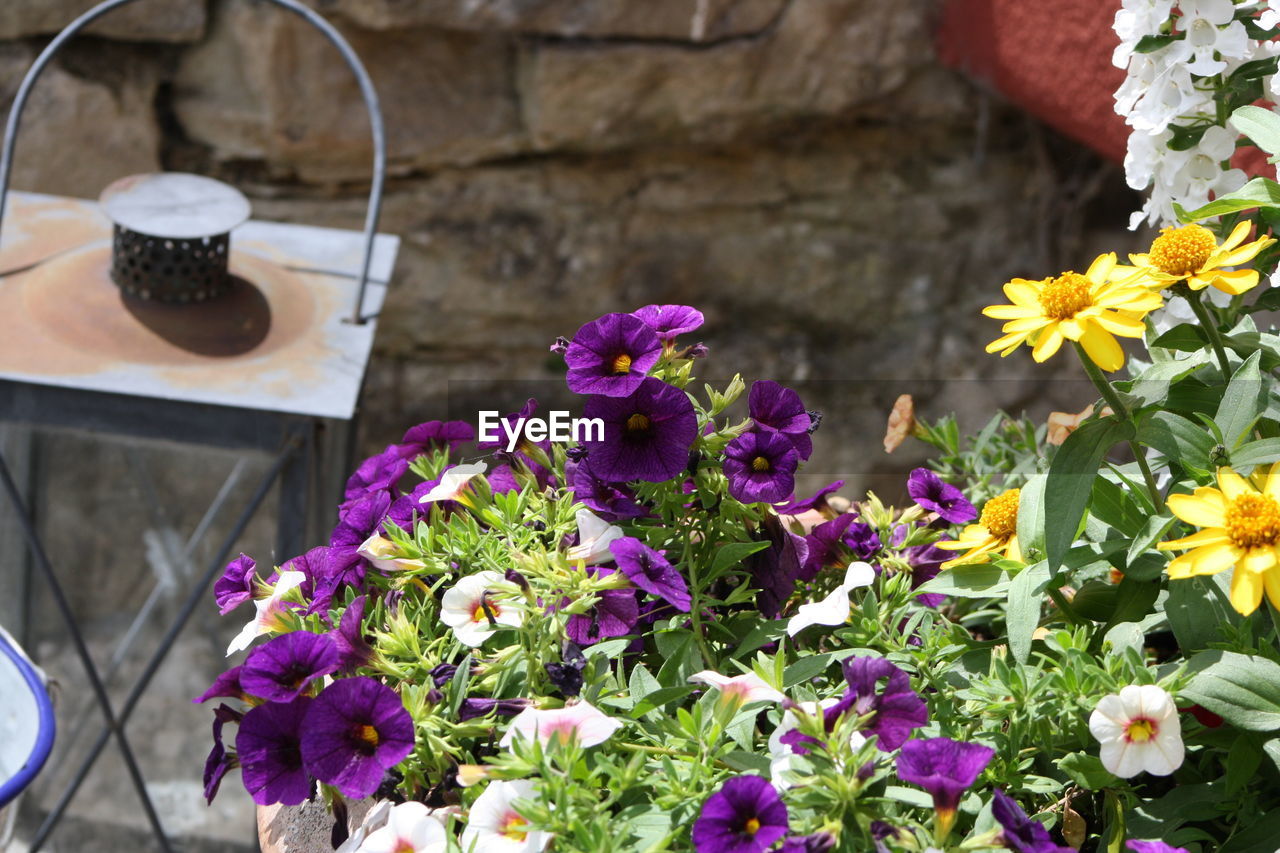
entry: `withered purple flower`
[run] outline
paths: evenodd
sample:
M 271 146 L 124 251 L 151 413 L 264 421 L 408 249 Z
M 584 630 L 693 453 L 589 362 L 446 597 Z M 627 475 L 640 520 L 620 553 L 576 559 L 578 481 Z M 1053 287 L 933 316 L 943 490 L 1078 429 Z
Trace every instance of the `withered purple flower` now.
M 242 553 L 227 565 L 222 576 L 215 582 L 214 589 L 215 602 L 219 605 L 219 612 L 224 615 L 230 612 L 243 603 L 252 599 L 254 591 L 254 584 L 257 579 L 255 560 Z

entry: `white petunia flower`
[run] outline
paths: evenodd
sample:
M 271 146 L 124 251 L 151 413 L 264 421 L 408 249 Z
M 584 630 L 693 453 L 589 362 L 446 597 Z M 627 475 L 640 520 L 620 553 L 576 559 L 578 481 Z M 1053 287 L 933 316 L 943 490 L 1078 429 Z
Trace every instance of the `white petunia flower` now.
M 746 704 L 757 701 L 773 701 L 780 702 L 786 699 L 784 695 L 769 685 L 755 673 L 747 673 L 730 677 L 708 670 L 704 670 L 689 677 L 690 682 L 700 683 L 715 687 L 720 691 L 722 701 L 740 704 Z
M 469 482 L 476 477 L 484 474 L 487 468 L 484 462 L 469 464 L 464 464 L 453 466 L 442 473 L 440 482 L 418 501 L 423 504 L 433 502 L 450 500 L 464 502 L 467 495 Z
M 1183 763 L 1184 753 L 1179 719 L 1175 705 L 1169 694 L 1155 685 L 1130 685 L 1121 689 L 1120 693 L 1106 696 L 1099 701 L 1089 720 L 1090 731 L 1101 744 L 1100 760 L 1108 771 L 1121 778 L 1130 778 L 1144 771 L 1161 776 L 1168 776 Z
M 530 707 L 523 710 L 513 718 L 507 731 L 500 742 L 500 746 L 509 748 L 517 735 L 546 744 L 555 741 L 562 743 L 575 739 L 582 747 L 595 746 L 609 739 L 613 733 L 623 726 L 622 722 L 606 715 L 586 701 L 562 708 L 542 710 Z
M 383 571 L 389 572 L 419 569 L 424 566 L 423 561 L 399 556 L 399 548 L 393 541 L 375 532 L 359 546 L 357 553 L 377 568 Z
M 452 628 L 458 640 L 469 647 L 478 647 L 497 630 L 495 625 L 518 627 L 523 623 L 524 613 L 511 599 L 493 592 L 491 587 L 504 581 L 503 576 L 495 571 L 487 570 L 462 578 L 442 596 L 440 618 L 442 622 Z
M 866 562 L 855 562 L 848 567 L 844 581 L 838 586 L 823 600 L 804 604 L 799 607 L 796 614 L 787 621 L 787 635 L 793 637 L 805 628 L 817 624 L 832 626 L 841 625 L 848 621 L 851 611 L 850 594 L 854 589 L 870 585 L 875 579 L 875 570 Z
M 283 600 L 288 592 L 298 587 L 306 581 L 306 575 L 299 571 L 282 571 L 269 597 L 265 599 L 254 599 L 256 611 L 254 616 L 228 646 L 227 656 L 249 647 L 255 638 L 264 634 L 285 631 L 288 627 L 283 618 L 287 609 Z
M 516 799 L 536 799 L 535 784 L 531 780 L 492 781 L 471 806 L 466 827 L 461 834 L 460 845 L 463 853 L 538 853 L 547 847 L 553 837 L 550 833 L 530 829 L 528 821 L 515 810 L 512 804 Z
M 583 561 L 589 565 L 613 560 L 609 544 L 625 535 L 622 529 L 603 520 L 587 509 L 582 509 L 575 514 L 578 528 L 578 544 L 568 549 L 567 554 L 568 559 L 574 562 Z
M 444 824 L 428 807 L 418 802 L 400 803 L 391 809 L 384 826 L 371 832 L 358 847 L 358 853 L 443 853 L 447 850 L 448 840 Z

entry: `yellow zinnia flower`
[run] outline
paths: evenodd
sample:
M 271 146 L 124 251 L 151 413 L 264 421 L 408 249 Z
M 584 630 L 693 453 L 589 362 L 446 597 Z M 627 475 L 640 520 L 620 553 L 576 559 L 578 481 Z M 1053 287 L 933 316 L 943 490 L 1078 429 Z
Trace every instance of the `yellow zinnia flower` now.
M 1219 246 L 1210 229 L 1195 224 L 1163 229 L 1146 254 L 1129 255 L 1134 266 L 1118 266 L 1117 275 L 1135 271 L 1146 277 L 1148 286 L 1163 288 L 1184 280 L 1192 291 L 1198 291 L 1210 286 L 1231 295 L 1241 294 L 1258 285 L 1259 273 L 1255 270 L 1230 270 L 1222 269 L 1251 261 L 1263 249 L 1275 242 L 1274 238 L 1265 236 L 1241 246 L 1252 226 L 1248 220 L 1238 224 L 1226 240 Z
M 987 501 L 976 524 L 966 526 L 958 539 L 934 543 L 937 547 L 947 550 L 964 550 L 967 552 L 954 559 L 943 563 L 940 568 L 947 569 L 960 564 L 986 562 L 991 554 L 1002 550 L 1007 558 L 1021 562 L 1022 558 L 1016 534 L 1020 490 L 1015 487 Z
M 1141 338 L 1145 330 L 1142 317 L 1164 304 L 1162 298 L 1142 282 L 1142 276 L 1134 272 L 1117 279 L 1115 252 L 1097 257 L 1084 275 L 1071 271 L 1040 281 L 1015 279 L 1004 285 L 1004 292 L 1014 304 L 989 306 L 983 310 L 983 315 L 1009 321 L 1003 325 L 1004 336 L 987 345 L 986 351 L 1008 355 L 1024 343 L 1032 344 L 1034 360 L 1041 363 L 1057 352 L 1065 339 L 1079 342 L 1090 359 L 1103 370 L 1115 371 L 1124 365 L 1124 353 L 1114 335 Z
M 1192 549 L 1174 559 L 1166 569 L 1170 579 L 1183 579 L 1198 575 L 1212 575 L 1234 566 L 1230 592 L 1231 605 L 1244 616 L 1259 608 L 1264 590 L 1273 605 L 1280 607 L 1280 466 L 1274 466 L 1260 488 L 1226 466 L 1217 471 L 1217 487 L 1199 487 L 1190 495 L 1177 494 L 1168 496 L 1168 507 L 1180 519 L 1202 530 L 1185 538 L 1159 543 L 1159 550 Z

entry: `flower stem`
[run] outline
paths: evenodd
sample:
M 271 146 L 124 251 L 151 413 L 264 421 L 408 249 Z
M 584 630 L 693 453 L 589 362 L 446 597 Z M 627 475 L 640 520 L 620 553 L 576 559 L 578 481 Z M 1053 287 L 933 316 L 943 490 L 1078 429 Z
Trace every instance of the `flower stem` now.
M 1133 416 L 1123 402 L 1118 394 L 1095 363 L 1090 359 L 1079 342 L 1072 342 L 1087 375 L 1115 414 L 1123 420 L 1133 423 Z M 1165 503 L 1141 447 L 1131 440 L 1127 442 L 1143 475 L 1147 488 L 1157 513 L 1164 513 Z
M 1202 302 L 1198 293 L 1187 288 L 1181 293 L 1192 309 L 1207 334 L 1223 373 L 1224 379 L 1229 380 L 1231 376 L 1230 364 L 1227 358 L 1224 344 L 1216 322 L 1211 316 Z

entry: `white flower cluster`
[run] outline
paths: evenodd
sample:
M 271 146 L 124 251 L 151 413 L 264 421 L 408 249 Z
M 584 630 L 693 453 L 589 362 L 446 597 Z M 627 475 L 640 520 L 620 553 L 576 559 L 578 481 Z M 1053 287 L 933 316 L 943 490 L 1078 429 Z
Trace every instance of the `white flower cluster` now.
M 1221 125 L 1214 96 L 1222 75 L 1230 75 L 1246 63 L 1274 56 L 1280 45 L 1251 38 L 1236 12 L 1256 13 L 1258 26 L 1271 29 L 1280 23 L 1280 0 L 1123 0 L 1113 25 L 1120 42 L 1113 54 L 1113 64 L 1128 71 L 1128 77 L 1115 94 L 1115 108 L 1131 128 L 1125 164 L 1127 181 L 1135 190 L 1151 189 L 1147 203 L 1129 221 L 1132 229 L 1144 222 L 1163 225 L 1176 223 L 1175 202 L 1190 210 L 1205 204 L 1215 195 L 1234 191 L 1245 183 L 1246 177 L 1239 169 L 1223 168 L 1235 148 L 1238 132 Z M 1176 127 L 1191 127 L 1209 125 L 1198 143 L 1182 151 L 1169 148 Z M 1136 51 L 1145 38 L 1176 37 L 1154 51 Z M 1280 74 L 1267 81 L 1273 96 L 1280 100 Z

